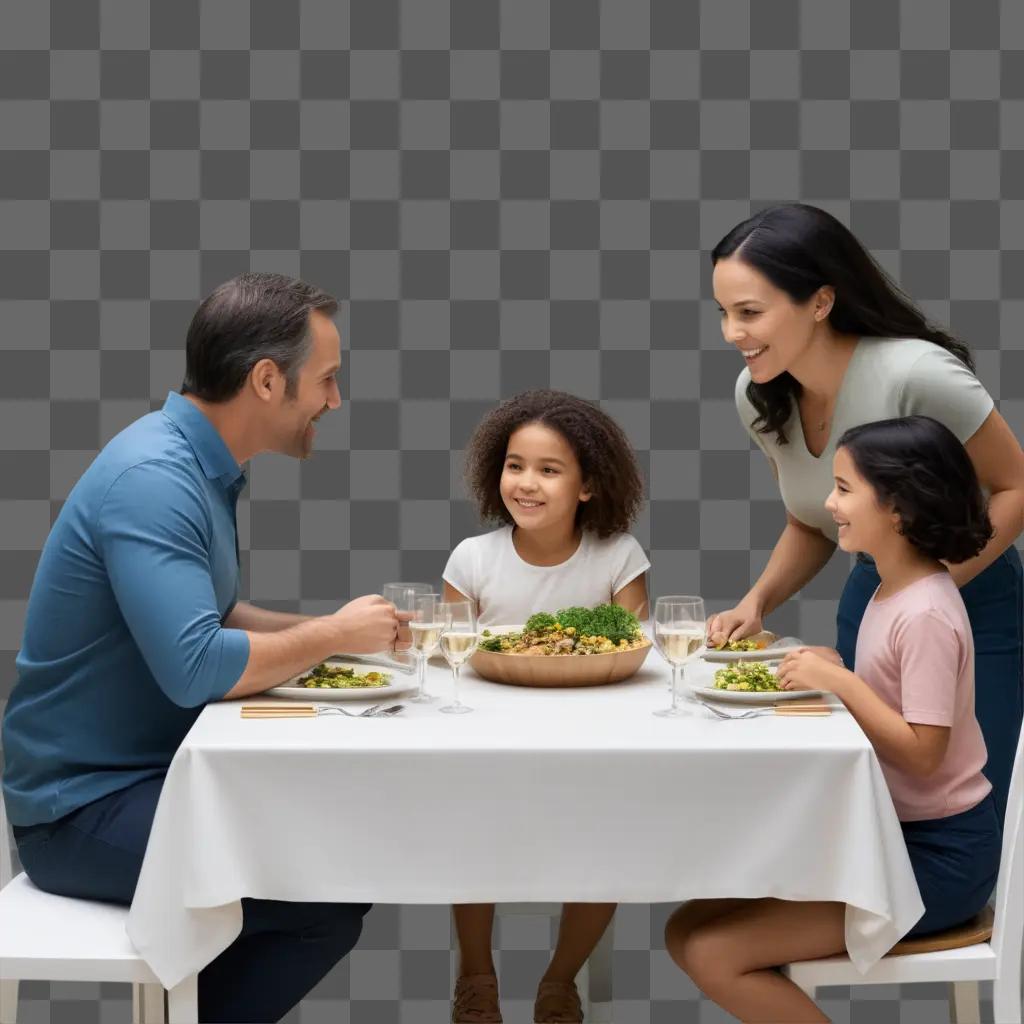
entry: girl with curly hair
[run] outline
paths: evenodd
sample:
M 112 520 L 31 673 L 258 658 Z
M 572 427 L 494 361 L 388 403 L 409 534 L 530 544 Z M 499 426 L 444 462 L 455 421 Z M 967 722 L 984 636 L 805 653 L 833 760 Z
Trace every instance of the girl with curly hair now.
M 873 557 L 881 582 L 870 599 L 858 632 L 854 671 L 846 669 L 838 652 L 817 648 L 791 653 L 781 664 L 777 677 L 781 689 L 831 691 L 847 706 L 875 748 L 899 818 L 925 911 L 909 934 L 916 936 L 946 929 L 970 919 L 984 907 L 996 883 L 1002 833 L 990 783 L 982 772 L 988 753 L 974 709 L 974 644 L 966 607 L 946 563 L 959 564 L 976 556 L 992 538 L 992 527 L 972 460 L 952 432 L 933 418 L 916 416 L 861 425 L 843 433 L 833 460 L 834 485 L 825 505 L 837 528 L 839 548 L 847 552 L 866 552 Z M 666 947 L 674 960 L 712 1000 L 743 1021 L 819 1022 L 829 1020 L 805 993 L 775 969 L 782 964 L 841 953 L 845 948 L 845 905 L 837 902 L 722 899 L 692 901 L 677 909 L 666 926 Z
M 650 564 L 639 543 L 628 533 L 643 503 L 643 482 L 631 445 L 620 427 L 595 405 L 562 391 L 536 390 L 517 395 L 490 412 L 479 425 L 467 449 L 467 481 L 482 520 L 502 523 L 497 530 L 462 541 L 454 550 L 443 574 L 446 601 L 470 600 L 476 603 L 480 625 L 523 623 L 534 612 L 615 602 L 644 619 L 648 614 L 646 574 Z M 614 915 L 615 904 L 564 904 L 556 949 L 538 990 L 534 1016 L 536 1022 L 570 1022 L 583 1020 L 574 980 Z M 494 904 L 462 904 L 453 909 L 460 950 L 460 968 L 455 990 L 453 1016 L 454 1024 L 497 1024 L 502 1020 L 491 948 Z

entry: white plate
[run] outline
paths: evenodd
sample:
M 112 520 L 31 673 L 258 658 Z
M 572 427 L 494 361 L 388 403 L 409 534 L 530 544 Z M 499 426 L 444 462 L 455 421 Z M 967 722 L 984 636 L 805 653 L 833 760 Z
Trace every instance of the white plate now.
M 417 684 L 415 678 L 390 672 L 390 681 L 384 686 L 369 688 L 309 688 L 295 685 L 300 678 L 308 673 L 304 672 L 294 677 L 284 684 L 265 691 L 265 695 L 303 700 L 309 702 L 356 701 L 375 701 L 391 697 L 414 688 Z M 364 674 L 371 671 L 388 671 L 371 665 L 361 664 L 333 659 L 329 659 L 324 663 L 332 667 L 352 668 L 357 674 Z
M 814 690 L 749 691 L 737 691 L 717 689 L 712 687 L 694 687 L 693 692 L 703 698 L 735 703 L 770 704 L 780 700 L 794 700 L 804 698 L 813 698 L 826 695 L 826 691 Z
M 783 659 L 787 654 L 800 650 L 807 645 L 800 644 L 765 648 L 761 650 L 738 652 L 707 649 L 701 656 L 703 660 L 715 663 L 732 663 L 742 661 L 771 661 Z

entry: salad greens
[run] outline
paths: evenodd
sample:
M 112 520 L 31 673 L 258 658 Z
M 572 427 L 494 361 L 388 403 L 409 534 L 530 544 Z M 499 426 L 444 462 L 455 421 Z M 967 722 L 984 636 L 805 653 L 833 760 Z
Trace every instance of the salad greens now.
M 554 614 L 543 612 L 532 615 L 527 621 L 522 632 L 493 636 L 485 629 L 478 649 L 500 653 L 565 654 L 582 654 L 605 653 L 628 648 L 647 642 L 637 617 L 619 605 L 601 604 L 593 608 L 573 607 L 562 609 Z

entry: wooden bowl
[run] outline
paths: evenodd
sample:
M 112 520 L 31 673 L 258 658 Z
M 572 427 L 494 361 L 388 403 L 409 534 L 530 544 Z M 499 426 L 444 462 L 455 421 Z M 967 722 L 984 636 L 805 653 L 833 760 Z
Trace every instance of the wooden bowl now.
M 649 639 L 644 645 L 627 650 L 588 655 L 534 655 L 501 653 L 477 650 L 469 662 L 480 677 L 496 682 L 527 687 L 570 687 L 593 686 L 620 682 L 631 677 L 640 669 L 652 646 Z

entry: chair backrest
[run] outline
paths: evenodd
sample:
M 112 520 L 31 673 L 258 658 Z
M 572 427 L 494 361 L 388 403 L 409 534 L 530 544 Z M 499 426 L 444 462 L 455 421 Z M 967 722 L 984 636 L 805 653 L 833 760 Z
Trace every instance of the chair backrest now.
M 13 879 L 13 865 L 11 853 L 11 847 L 12 841 L 9 829 L 3 795 L 0 791 L 0 890 Z
M 999 964 L 1007 962 L 1015 963 L 1020 961 L 1024 931 L 1024 728 L 1022 728 L 1018 740 L 1006 807 L 998 882 L 996 887 L 995 914 L 991 944 Z

